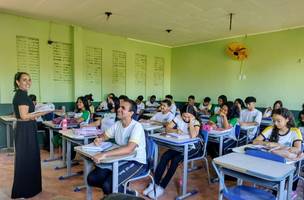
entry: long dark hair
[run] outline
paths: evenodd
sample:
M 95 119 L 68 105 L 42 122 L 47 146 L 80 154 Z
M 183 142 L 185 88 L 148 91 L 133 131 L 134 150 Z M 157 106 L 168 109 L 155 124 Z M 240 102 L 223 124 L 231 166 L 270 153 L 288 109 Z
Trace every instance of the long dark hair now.
M 82 112 L 81 111 L 78 107 L 77 104 L 78 100 L 81 100 L 83 102 L 85 110 L 88 111 L 90 110 L 87 98 L 83 96 L 79 96 L 81 97 L 78 97 L 75 105 L 76 106 L 75 110 L 78 112 Z
M 273 112 L 272 114 L 280 115 L 286 119 L 288 119 L 288 121 L 286 125 L 290 130 L 291 127 L 295 127 L 295 123 L 293 114 L 287 109 L 285 108 L 278 108 L 280 109 L 273 110 Z M 270 142 L 278 142 L 279 140 L 279 129 L 274 125 L 270 138 Z
M 198 120 L 198 115 L 193 106 L 191 105 L 186 105 L 182 107 L 181 111 L 181 115 L 184 113 L 188 113 L 192 114 L 195 118 L 196 119 Z
M 17 83 L 16 82 L 16 81 L 20 81 L 20 80 L 23 74 L 24 75 L 28 75 L 29 77 L 29 74 L 25 72 L 17 72 L 14 77 L 14 82 L 13 83 L 14 87 L 14 91 L 15 93 L 18 89 L 19 88 Z
M 304 126 L 304 121 L 303 123 L 301 115 L 304 115 L 304 110 L 303 110 L 299 112 L 298 118 L 299 122 L 299 126 Z
M 229 101 L 221 105 L 221 109 L 223 106 L 227 106 L 228 110 L 227 115 L 227 119 L 229 120 L 234 117 L 233 114 L 233 109 L 232 111 L 233 106 L 233 102 L 231 101 Z

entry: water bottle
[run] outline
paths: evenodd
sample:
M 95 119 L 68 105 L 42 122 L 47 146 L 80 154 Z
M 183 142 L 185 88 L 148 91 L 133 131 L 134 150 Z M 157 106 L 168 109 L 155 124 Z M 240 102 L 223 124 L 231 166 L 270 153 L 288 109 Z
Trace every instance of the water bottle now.
M 67 118 L 65 117 L 62 121 L 62 130 L 67 130 Z

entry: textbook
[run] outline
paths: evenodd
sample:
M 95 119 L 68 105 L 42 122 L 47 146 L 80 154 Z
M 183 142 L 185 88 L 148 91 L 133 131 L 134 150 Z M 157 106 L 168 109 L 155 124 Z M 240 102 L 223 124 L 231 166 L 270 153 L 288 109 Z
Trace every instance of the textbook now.
M 112 143 L 110 142 L 103 142 L 98 146 L 97 146 L 93 143 L 92 143 L 85 145 L 82 146 L 82 149 L 88 151 L 93 151 L 95 152 L 104 151 L 112 147 Z
M 185 134 L 171 133 L 167 133 L 167 135 L 168 135 L 175 138 L 180 139 L 189 139 L 190 137 L 190 135 L 189 134 Z

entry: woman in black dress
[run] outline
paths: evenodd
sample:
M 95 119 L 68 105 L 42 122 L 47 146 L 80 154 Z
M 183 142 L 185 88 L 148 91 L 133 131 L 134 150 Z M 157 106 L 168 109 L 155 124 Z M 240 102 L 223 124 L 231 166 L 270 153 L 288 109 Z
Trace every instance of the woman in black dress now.
M 41 176 L 40 151 L 38 143 L 37 134 L 37 129 L 36 118 L 47 113 L 45 112 L 37 113 L 33 114 L 35 107 L 31 100 L 28 96 L 27 92 L 31 85 L 31 80 L 29 74 L 24 72 L 17 72 L 15 76 L 14 82 L 15 94 L 13 101 L 14 110 L 17 120 L 16 130 L 15 135 L 15 157 L 14 180 L 11 198 L 29 198 L 34 196 L 42 191 Z

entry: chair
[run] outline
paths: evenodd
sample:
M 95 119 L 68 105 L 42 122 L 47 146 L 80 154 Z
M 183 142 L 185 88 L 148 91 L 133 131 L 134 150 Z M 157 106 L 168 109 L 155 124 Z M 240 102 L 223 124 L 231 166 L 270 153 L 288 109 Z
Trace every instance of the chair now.
M 227 188 L 225 184 L 224 177 L 225 176 L 221 176 L 217 167 L 215 163 L 213 161 L 212 164 L 219 178 L 219 180 L 220 182 L 223 187 L 220 191 L 220 195 L 221 193 L 224 197 L 225 198 L 229 200 L 249 200 L 247 199 L 254 200 L 274 200 L 277 198 L 271 193 L 254 187 L 242 185 L 238 185 Z
M 142 179 L 148 177 L 151 179 L 154 189 L 154 193 L 155 191 L 155 185 L 153 176 L 151 174 L 151 169 L 152 171 L 154 164 L 153 166 L 154 160 L 154 155 L 156 146 L 153 140 L 146 134 L 145 133 L 146 141 L 146 151 L 147 165 L 146 169 L 143 173 L 131 178 L 132 179 L 127 180 L 124 184 L 124 194 L 126 194 L 127 188 L 130 182 L 131 182 Z
M 210 176 L 208 163 L 207 156 L 207 151 L 208 135 L 208 131 L 206 131 L 202 129 L 200 129 L 199 133 L 201 137 L 201 140 L 203 144 L 202 148 L 202 152 L 203 152 L 201 156 L 189 159 L 188 162 L 194 163 L 193 162 L 193 161 L 200 160 L 204 160 L 205 162 L 207 172 L 208 180 L 209 185 L 210 183 Z M 191 171 L 193 171 L 192 169 Z

